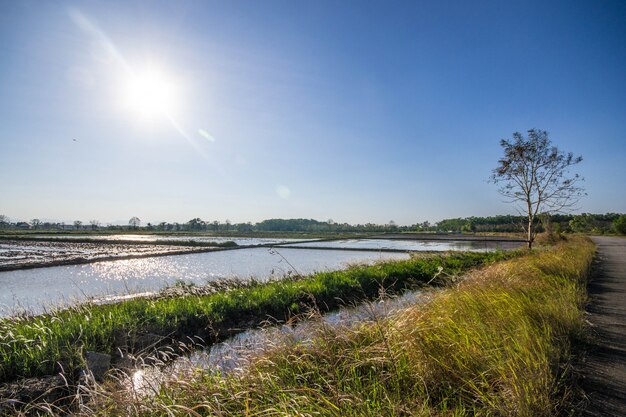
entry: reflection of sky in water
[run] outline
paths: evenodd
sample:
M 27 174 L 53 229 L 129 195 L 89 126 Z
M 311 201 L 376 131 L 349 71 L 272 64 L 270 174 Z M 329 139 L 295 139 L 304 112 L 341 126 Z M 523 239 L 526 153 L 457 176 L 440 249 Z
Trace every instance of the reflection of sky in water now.
M 424 251 L 446 251 L 450 250 L 463 251 L 488 251 L 496 248 L 507 249 L 515 248 L 520 246 L 521 242 L 505 242 L 483 241 L 478 240 L 472 241 L 431 241 L 376 239 L 348 239 L 343 240 L 320 242 L 311 242 L 292 244 L 287 246 L 322 247 L 328 248 L 357 249 L 390 249 L 401 250 Z
M 98 298 L 157 290 L 181 280 L 201 285 L 213 280 L 230 277 L 266 279 L 270 277 L 281 277 L 289 272 L 295 273 L 290 266 L 277 255 L 273 255 L 265 248 L 255 248 L 173 256 L 167 256 L 99 262 L 88 264 L 0 272 L 0 315 L 10 314 L 14 309 L 21 307 L 33 312 L 41 312 L 44 305 L 63 305 L 92 297 Z M 317 271 L 339 269 L 353 262 L 368 262 L 384 259 L 408 258 L 406 254 L 345 251 L 325 251 L 279 248 L 279 252 L 303 275 Z
M 42 236 L 40 237 L 51 238 L 76 239 L 118 240 L 122 240 L 144 242 L 167 241 L 184 241 L 211 242 L 222 243 L 228 241 L 233 241 L 241 246 L 268 244 L 284 243 L 289 242 L 308 240 L 310 239 L 276 238 L 254 238 L 210 236 L 186 235 L 145 235 L 120 234 L 116 235 L 64 235 Z
M 388 316 L 420 301 L 425 300 L 427 296 L 420 292 L 409 291 L 400 296 L 371 302 L 362 303 L 354 307 L 345 307 L 325 314 L 319 319 L 302 321 L 294 326 L 284 325 L 246 330 L 233 336 L 226 341 L 212 345 L 207 350 L 194 351 L 189 355 L 181 358 L 180 361 L 189 361 L 191 366 L 204 368 L 216 371 L 229 371 L 245 365 L 247 359 L 281 342 L 308 342 L 315 333 L 315 328 L 319 329 L 320 322 L 327 325 L 348 327 L 358 325 Z
M 160 386 L 170 378 L 178 378 L 187 373 L 192 373 L 197 367 L 214 372 L 235 372 L 246 367 L 250 360 L 268 350 L 284 344 L 289 345 L 296 343 L 310 343 L 313 337 L 320 328 L 320 324 L 335 326 L 352 326 L 390 316 L 413 304 L 425 301 L 429 295 L 419 292 L 407 292 L 401 296 L 380 301 L 362 303 L 355 307 L 343 308 L 324 315 L 319 319 L 302 321 L 294 326 L 284 325 L 246 330 L 231 337 L 223 342 L 214 344 L 207 349 L 194 351 L 188 355 L 182 356 L 164 367 L 144 367 L 135 371 L 125 384 L 129 389 L 140 395 L 150 396 L 159 392 Z

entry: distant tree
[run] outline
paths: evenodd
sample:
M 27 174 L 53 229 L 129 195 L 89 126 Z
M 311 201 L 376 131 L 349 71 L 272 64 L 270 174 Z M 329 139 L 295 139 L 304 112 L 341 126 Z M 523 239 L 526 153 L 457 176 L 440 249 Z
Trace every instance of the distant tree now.
M 225 228 L 228 233 L 229 230 L 231 225 L 231 221 L 228 219 L 226 219 L 224 223 L 225 224 Z
M 187 222 L 187 228 L 192 231 L 196 231 L 201 230 L 205 228 L 205 223 L 202 219 L 198 218 L 194 218 Z
M 457 232 L 461 231 L 462 227 L 465 225 L 466 221 L 465 219 L 457 218 L 451 219 L 445 219 L 437 223 L 437 230 L 447 232 Z
M 0 215 L 0 228 L 4 228 L 9 227 L 10 223 L 10 219 L 8 216 L 4 215 Z
M 93 219 L 89 221 L 92 230 L 97 230 L 100 226 L 100 222 L 98 220 L 94 219 Z
M 129 224 L 130 228 L 135 229 L 135 230 L 138 229 L 141 223 L 141 220 L 137 217 L 133 217 L 129 220 Z
M 36 218 L 31 220 L 31 225 L 34 229 L 38 229 L 42 224 L 41 220 Z
M 626 214 L 623 214 L 616 219 L 614 220 L 613 225 L 616 232 L 621 234 L 626 235 Z
M 594 216 L 588 213 L 581 213 L 583 214 L 573 216 L 571 220 L 569 220 L 568 224 L 571 231 L 579 233 L 585 233 L 593 231 L 594 228 L 596 228 L 596 222 Z
M 498 166 L 494 169 L 490 178 L 492 182 L 499 186 L 499 192 L 510 202 L 516 204 L 519 211 L 525 215 L 526 219 L 524 226 L 527 237 L 527 245 L 531 250 L 536 234 L 537 219 L 540 213 L 550 214 L 565 211 L 572 208 L 584 194 L 583 188 L 578 185 L 582 178 L 577 174 L 569 176 L 569 168 L 583 161 L 581 156 L 576 157 L 570 152 L 566 154 L 551 144 L 546 131 L 530 129 L 526 138 L 519 132 L 514 132 L 512 141 L 501 139 L 500 144 L 505 154 L 499 161 Z
M 213 227 L 213 231 L 216 232 L 219 230 L 219 223 L 220 225 L 219 220 L 218 222 L 217 220 L 212 222 Z
M 474 232 L 476 231 L 476 227 L 473 221 L 469 220 L 461 226 L 461 231 L 464 232 L 469 233 Z
M 82 221 L 78 220 L 77 220 L 73 222 L 75 229 L 79 230 L 80 229 L 82 228 Z

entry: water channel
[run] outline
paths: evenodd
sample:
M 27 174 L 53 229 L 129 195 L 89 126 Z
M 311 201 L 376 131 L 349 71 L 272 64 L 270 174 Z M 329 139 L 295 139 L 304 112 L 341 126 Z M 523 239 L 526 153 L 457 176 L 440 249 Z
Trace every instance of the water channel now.
M 223 374 L 243 370 L 257 357 L 267 351 L 295 344 L 310 344 L 316 336 L 323 331 L 324 326 L 330 326 L 341 331 L 348 331 L 353 326 L 388 317 L 408 306 L 426 301 L 429 296 L 429 292 L 409 291 L 400 296 L 364 303 L 351 307 L 346 307 L 293 325 L 289 324 L 250 329 L 237 334 L 223 342 L 214 344 L 205 349 L 192 351 L 190 354 L 181 356 L 163 366 L 139 366 L 123 382 L 128 390 L 139 396 L 150 396 L 158 393 L 162 384 L 170 379 L 184 378 L 187 373 L 193 374 L 198 368 Z

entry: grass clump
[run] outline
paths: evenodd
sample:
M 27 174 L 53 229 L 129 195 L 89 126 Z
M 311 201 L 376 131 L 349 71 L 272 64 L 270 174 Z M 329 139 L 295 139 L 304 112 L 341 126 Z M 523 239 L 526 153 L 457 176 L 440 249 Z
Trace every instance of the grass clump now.
M 91 405 L 90 412 L 96 415 L 164 416 L 168 415 L 343 416 L 547 416 L 568 414 L 567 364 L 570 357 L 570 344 L 583 330 L 582 304 L 585 297 L 585 281 L 594 251 L 593 243 L 585 239 L 573 238 L 552 248 L 495 264 L 472 274 L 460 283 L 434 294 L 429 302 L 408 308 L 388 318 L 350 328 L 321 325 L 309 343 L 280 344 L 257 358 L 245 370 L 225 375 L 199 370 L 190 374 L 173 376 L 154 397 L 127 399 L 128 391 L 104 390 Z
M 484 263 L 514 256 L 509 253 L 496 252 L 492 253 L 461 253 L 398 261 L 383 262 L 372 266 L 355 266 L 343 271 L 317 273 L 303 278 L 262 283 L 252 282 L 240 288 L 205 295 L 196 289 L 173 296 L 137 299 L 106 305 L 87 304 L 49 314 L 31 317 L 20 317 L 0 320 L 0 382 L 11 381 L 19 378 L 49 375 L 63 370 L 70 379 L 74 371 L 81 367 L 86 350 L 114 354 L 143 350 L 148 346 L 162 345 L 198 338 L 211 342 L 228 335 L 234 329 L 255 326 L 271 317 L 280 321 L 314 306 L 323 312 L 335 308 L 341 304 L 376 297 L 381 289 L 392 292 L 428 282 L 443 269 L 444 273 L 454 274 Z

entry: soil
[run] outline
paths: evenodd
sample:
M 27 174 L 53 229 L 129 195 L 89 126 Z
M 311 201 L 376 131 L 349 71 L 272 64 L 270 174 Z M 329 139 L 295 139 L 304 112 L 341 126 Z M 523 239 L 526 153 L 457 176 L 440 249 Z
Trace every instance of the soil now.
M 598 252 L 598 261 L 595 266 L 588 289 L 590 299 L 587 307 L 588 319 L 591 325 L 592 339 L 586 347 L 586 355 L 583 361 L 581 386 L 587 398 L 587 406 L 582 416 L 626 416 L 626 238 L 612 237 L 594 237 Z

